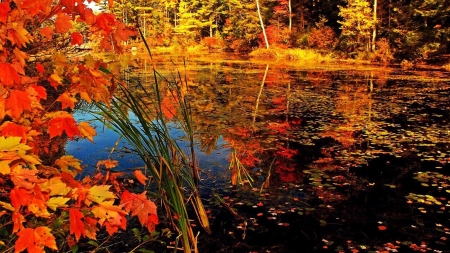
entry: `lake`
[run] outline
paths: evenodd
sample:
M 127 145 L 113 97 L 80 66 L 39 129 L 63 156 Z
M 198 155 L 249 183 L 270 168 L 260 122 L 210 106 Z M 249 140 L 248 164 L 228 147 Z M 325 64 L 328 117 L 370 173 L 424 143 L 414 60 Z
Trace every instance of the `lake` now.
M 180 75 L 188 84 L 186 94 L 190 102 L 195 129 L 197 158 L 202 171 L 200 189 L 210 216 L 213 233 L 209 236 L 202 231 L 199 237 L 199 252 L 384 252 L 409 251 L 449 252 L 450 224 L 450 130 L 449 126 L 450 102 L 450 73 L 436 69 L 417 69 L 403 70 L 398 68 L 314 63 L 296 66 L 275 62 L 269 64 L 232 57 L 187 58 L 165 56 L 156 60 L 156 69 L 170 79 Z M 98 160 L 110 157 L 119 161 L 119 167 L 124 170 L 139 168 L 142 164 L 126 142 L 119 140 L 117 134 L 96 122 L 98 135 L 93 143 L 83 140 L 68 142 L 66 152 L 82 159 L 87 166 L 87 173 L 92 173 Z M 151 81 L 150 59 L 141 58 L 130 75 Z M 163 97 L 164 114 L 168 120 L 176 120 L 177 109 L 171 95 Z M 231 185 L 230 158 L 241 163 L 236 187 Z M 77 111 L 78 120 L 93 120 L 92 116 Z M 183 143 L 183 133 L 174 127 L 172 133 Z

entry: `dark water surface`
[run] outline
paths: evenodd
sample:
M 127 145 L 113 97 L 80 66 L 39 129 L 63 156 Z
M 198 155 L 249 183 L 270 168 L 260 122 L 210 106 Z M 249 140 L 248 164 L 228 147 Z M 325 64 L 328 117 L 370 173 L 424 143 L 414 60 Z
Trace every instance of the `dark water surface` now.
M 450 164 L 449 112 L 450 106 L 450 73 L 434 70 L 404 70 L 393 68 L 361 68 L 353 66 L 287 66 L 259 64 L 246 61 L 225 61 L 211 62 L 188 60 L 185 65 L 159 62 L 157 66 L 165 76 L 174 76 L 177 70 L 187 79 L 188 87 L 187 93 L 192 109 L 195 128 L 199 163 L 203 171 L 200 186 L 205 203 L 210 213 L 213 234 L 207 235 L 202 231 L 199 237 L 199 252 L 354 252 L 397 251 L 450 252 Z M 70 142 L 66 148 L 67 152 L 83 160 L 92 171 L 98 159 L 106 159 L 119 137 L 110 130 L 103 129 L 99 123 L 94 145 L 86 141 Z M 118 161 L 122 169 L 136 168 L 142 165 L 123 140 L 110 156 Z M 251 177 L 247 178 L 241 173 L 244 182 L 232 188 L 229 161 L 233 153 L 237 157 Z M 139 68 L 134 73 L 152 81 L 152 76 L 144 69 L 150 65 L 146 60 L 139 60 Z M 169 118 L 175 118 L 172 98 L 168 96 L 162 102 L 168 109 L 165 114 Z M 78 119 L 89 120 L 89 115 L 77 114 Z M 173 135 L 182 137 L 182 133 L 174 128 Z M 224 200 L 220 205 L 215 195 Z

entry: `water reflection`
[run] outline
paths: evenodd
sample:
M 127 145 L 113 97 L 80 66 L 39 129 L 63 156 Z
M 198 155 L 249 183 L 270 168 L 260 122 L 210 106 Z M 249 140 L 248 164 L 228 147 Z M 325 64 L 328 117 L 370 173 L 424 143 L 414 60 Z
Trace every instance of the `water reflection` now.
M 348 246 L 347 240 L 356 240 L 358 245 L 369 245 L 373 250 L 395 238 L 408 247 L 414 243 L 420 243 L 421 233 L 408 231 L 404 226 L 418 226 L 419 220 L 437 222 L 446 228 L 450 227 L 448 219 L 414 213 L 416 220 L 404 218 L 413 211 L 431 209 L 430 205 L 424 204 L 427 200 L 447 216 L 449 195 L 448 176 L 450 156 L 448 123 L 450 103 L 448 99 L 450 91 L 449 78 L 445 73 L 437 72 L 415 73 L 390 69 L 346 70 L 330 67 L 326 69 L 305 69 L 247 62 L 189 62 L 185 64 L 157 61 L 162 75 L 171 80 L 181 80 L 187 84 L 185 92 L 190 103 L 196 136 L 198 157 L 204 180 L 202 185 L 205 198 L 212 198 L 211 190 L 238 200 L 228 203 L 248 218 L 256 218 L 261 223 L 271 219 L 258 211 L 274 208 L 283 214 L 292 213 L 296 216 L 272 215 L 277 223 L 305 225 L 304 214 L 321 222 L 295 233 L 296 238 L 311 246 L 324 245 L 337 250 Z M 162 102 L 164 117 L 174 121 L 180 116 L 176 101 L 169 91 L 165 90 Z M 228 170 L 229 161 L 238 161 L 253 180 L 250 188 L 244 173 L 239 174 L 245 182 L 233 181 L 239 170 Z M 145 71 L 148 61 L 142 58 L 133 74 L 153 83 L 154 77 Z M 241 192 L 228 192 L 230 181 L 236 182 Z M 388 226 L 388 232 L 380 233 L 378 221 Z M 246 207 L 258 206 L 250 211 L 235 204 L 242 201 Z M 436 237 L 447 236 L 445 230 L 433 232 Z M 438 250 L 446 247 L 446 242 L 431 247 Z M 255 226 L 256 236 L 264 237 L 264 233 Z M 285 252 L 295 252 L 295 246 L 290 246 Z M 277 232 L 283 235 L 289 233 L 277 228 Z M 340 236 L 328 231 L 341 230 Z M 303 237 L 310 232 L 316 237 Z M 446 201 L 430 201 L 441 197 Z M 235 233 L 239 233 L 239 229 L 229 227 Z M 410 200 L 416 206 L 407 206 Z M 335 241 L 333 245 L 322 240 Z M 371 235 L 364 238 L 361 234 Z

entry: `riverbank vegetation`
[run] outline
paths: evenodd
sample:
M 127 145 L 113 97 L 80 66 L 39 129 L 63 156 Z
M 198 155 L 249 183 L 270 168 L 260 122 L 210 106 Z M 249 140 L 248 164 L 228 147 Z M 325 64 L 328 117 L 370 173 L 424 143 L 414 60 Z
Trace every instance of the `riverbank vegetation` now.
M 443 64 L 448 63 L 450 26 L 450 4 L 446 1 L 433 0 L 427 1 L 348 0 L 328 1 L 293 1 L 289 0 L 261 1 L 248 0 L 216 1 L 199 0 L 195 1 L 145 1 L 133 0 L 116 4 L 113 9 L 114 13 L 125 22 L 138 24 L 144 32 L 144 37 L 148 38 L 152 47 L 169 47 L 183 50 L 201 45 L 204 50 L 217 50 L 246 53 L 262 48 L 275 48 L 280 52 L 286 49 L 314 50 L 318 55 L 332 55 L 337 59 L 356 59 L 383 63 L 408 61 L 414 63 L 434 63 Z M 273 58 L 273 50 L 259 55 Z

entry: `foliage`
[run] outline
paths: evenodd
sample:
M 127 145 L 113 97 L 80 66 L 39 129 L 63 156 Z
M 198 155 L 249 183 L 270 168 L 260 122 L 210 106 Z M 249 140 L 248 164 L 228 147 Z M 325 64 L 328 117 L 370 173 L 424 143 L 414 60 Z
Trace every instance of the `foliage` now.
M 127 217 L 136 215 L 150 233 L 158 222 L 155 205 L 144 194 L 129 193 L 118 181 L 121 174 L 111 172 L 109 167 L 105 173 L 98 173 L 80 180 L 77 176 L 82 169 L 80 161 L 70 156 L 57 157 L 50 162 L 43 159 L 50 152 L 54 152 L 52 145 L 57 144 L 59 139 L 87 138 L 92 141 L 97 132 L 86 122 L 77 123 L 70 112 L 81 99 L 89 103 L 93 101 L 109 104 L 117 85 L 111 81 L 114 74 L 128 62 L 127 58 L 112 57 L 109 61 L 96 60 L 90 55 L 81 55 L 86 41 L 97 39 L 101 51 L 121 54 L 123 42 L 136 33 L 109 13 L 96 14 L 81 1 L 16 1 L 8 0 L 0 3 L 0 68 L 0 132 L 0 185 L 2 192 L 0 199 L 0 215 L 7 232 L 0 237 L 2 252 L 20 252 L 26 250 L 30 252 L 44 252 L 46 248 L 54 250 L 64 250 L 65 245 L 57 242 L 56 238 L 66 239 L 69 247 L 74 247 L 81 238 L 97 239 L 97 233 L 104 231 L 111 235 L 122 229 L 126 229 Z M 144 211 L 139 208 L 143 205 L 149 208 Z
M 282 47 L 287 48 L 287 47 L 289 43 L 289 39 L 290 31 L 287 29 L 283 29 L 277 26 L 273 25 L 270 25 L 265 28 L 268 39 L 269 44 L 276 47 Z M 260 33 L 258 37 L 260 46 L 261 48 L 261 45 L 264 45 L 264 38 L 262 33 Z
M 332 27 L 324 26 L 323 27 L 317 28 L 312 29 L 308 37 L 308 46 L 311 48 L 316 48 L 321 50 L 326 49 L 331 49 L 334 47 L 336 40 L 336 36 L 335 32 L 330 28 Z
M 372 16 L 372 10 L 368 1 L 366 0 L 347 0 L 347 6 L 339 6 L 340 11 L 339 15 L 344 19 L 342 21 L 338 21 L 341 25 L 341 29 L 342 31 L 341 36 L 346 37 L 346 42 L 345 47 L 353 51 L 364 51 L 368 50 L 370 42 L 370 37 L 372 30 L 374 27 L 374 22 Z
M 375 52 L 372 52 L 371 59 L 375 61 L 380 62 L 385 64 L 391 62 L 394 58 L 394 51 L 393 53 L 391 46 L 390 48 L 389 42 L 386 38 L 382 38 L 376 42 L 376 48 Z

